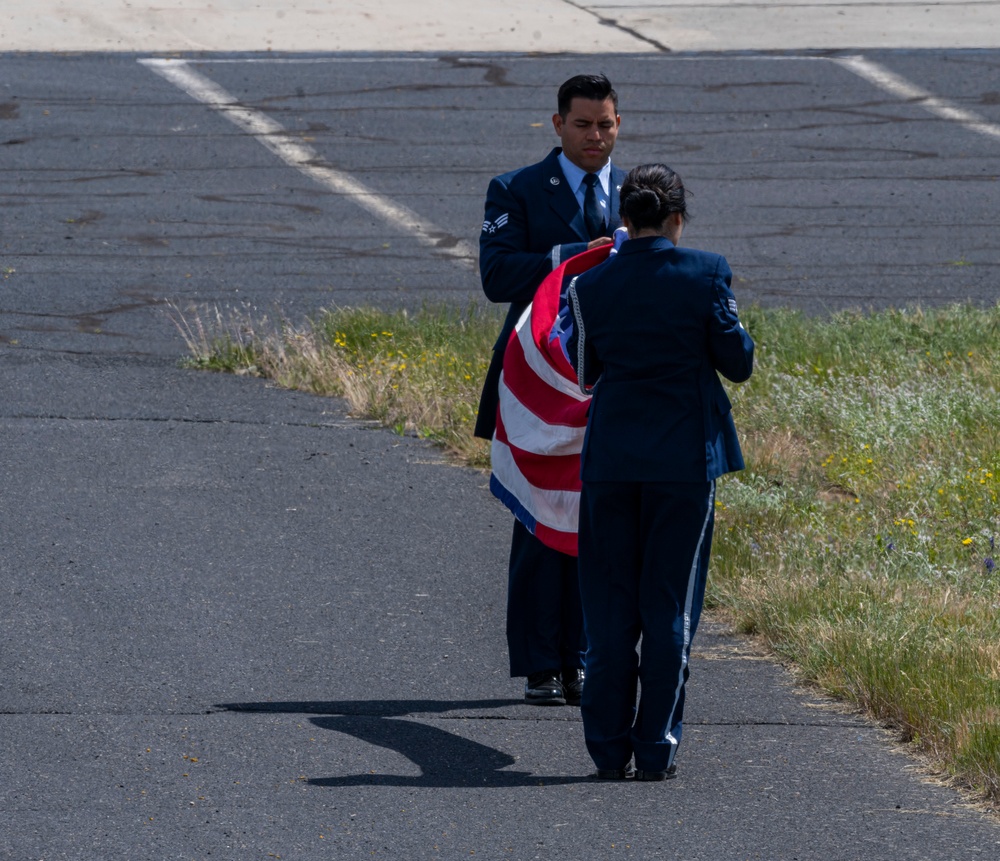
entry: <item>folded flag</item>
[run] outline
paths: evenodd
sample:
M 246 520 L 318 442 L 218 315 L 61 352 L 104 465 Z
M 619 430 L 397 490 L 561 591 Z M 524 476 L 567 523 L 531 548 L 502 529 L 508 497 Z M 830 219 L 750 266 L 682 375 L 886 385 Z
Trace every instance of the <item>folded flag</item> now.
M 567 260 L 544 279 L 530 304 L 521 317 L 507 345 L 499 387 L 499 409 L 491 449 L 492 472 L 489 487 L 523 525 L 545 545 L 576 557 L 580 488 L 580 459 L 590 399 L 580 391 L 577 375 L 566 354 L 564 346 L 572 316 L 566 314 L 566 289 L 572 278 L 607 259 L 622 239 L 617 236 L 618 242 L 590 250 Z

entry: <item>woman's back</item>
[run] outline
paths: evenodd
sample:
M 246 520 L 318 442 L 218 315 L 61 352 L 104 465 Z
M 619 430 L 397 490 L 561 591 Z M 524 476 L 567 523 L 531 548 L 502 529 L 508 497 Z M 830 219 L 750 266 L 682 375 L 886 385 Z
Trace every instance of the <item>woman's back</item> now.
M 663 236 L 630 239 L 609 262 L 579 277 L 575 285 L 578 327 L 584 346 L 584 373 L 590 381 L 601 375 L 594 396 L 582 461 L 583 480 L 674 481 L 705 481 L 743 465 L 731 420 L 729 400 L 717 376 L 716 370 L 737 381 L 748 378 L 752 365 L 752 342 L 738 324 L 728 285 L 732 276 L 725 259 L 718 255 L 675 246 Z

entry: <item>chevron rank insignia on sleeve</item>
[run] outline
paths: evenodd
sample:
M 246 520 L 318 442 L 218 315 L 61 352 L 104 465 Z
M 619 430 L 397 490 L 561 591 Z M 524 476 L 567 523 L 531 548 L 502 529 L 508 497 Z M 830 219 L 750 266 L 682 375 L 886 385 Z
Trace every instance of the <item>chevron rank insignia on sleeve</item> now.
M 728 307 L 730 311 L 734 316 L 738 315 L 736 299 L 732 298 L 728 298 Z
M 508 213 L 504 213 L 498 217 L 495 221 L 491 221 L 487 220 L 483 222 L 482 230 L 484 233 L 493 234 L 507 223 L 508 219 Z

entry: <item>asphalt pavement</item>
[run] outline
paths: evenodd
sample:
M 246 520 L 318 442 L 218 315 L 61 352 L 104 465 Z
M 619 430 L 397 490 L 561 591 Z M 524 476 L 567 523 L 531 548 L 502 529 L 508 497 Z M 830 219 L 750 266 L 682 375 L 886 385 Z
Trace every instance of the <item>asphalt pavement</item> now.
M 954 136 L 927 122 L 927 110 L 884 78 L 876 98 L 837 64 L 803 63 L 781 80 L 742 70 L 756 93 L 809 74 L 810 103 L 789 105 L 789 118 L 819 108 L 826 82 L 857 89 L 843 115 L 921 133 L 906 156 L 880 137 L 835 218 L 802 209 L 802 229 L 761 237 L 734 223 L 705 218 L 705 242 L 727 241 L 746 264 L 745 292 L 816 309 L 863 299 L 882 306 L 919 293 L 924 301 L 996 299 L 989 222 L 994 205 L 996 89 L 961 98 L 974 68 L 995 69 L 1000 4 L 799 4 L 784 10 L 796 26 L 775 27 L 775 4 L 568 3 L 284 4 L 281 12 L 235 3 L 11 2 L 0 12 L 0 218 L 0 529 L 0 858 L 20 861 L 98 859 L 651 859 L 808 861 L 991 859 L 1000 856 L 1000 826 L 864 718 L 796 685 L 791 673 L 710 618 L 695 641 L 684 745 L 676 781 L 641 785 L 592 782 L 577 708 L 529 708 L 508 676 L 503 632 L 509 517 L 478 472 L 451 466 L 433 446 L 351 419 L 343 402 L 280 390 L 260 380 L 181 370 L 184 345 L 165 299 L 182 308 L 228 306 L 307 313 L 332 300 L 400 306 L 478 301 L 473 261 L 463 250 L 489 175 L 504 167 L 498 137 L 535 146 L 529 111 L 500 135 L 475 127 L 471 144 L 442 151 L 408 119 L 415 113 L 465 130 L 464 111 L 537 88 L 539 106 L 571 57 L 517 56 L 517 90 L 506 90 L 493 52 L 593 51 L 637 93 L 663 83 L 665 53 L 713 51 L 712 60 L 837 49 L 900 50 L 893 67 L 960 98 Z M 803 234 L 851 235 L 850 203 L 871 188 L 866 174 L 884 158 L 903 205 L 878 207 L 854 254 L 873 258 L 899 244 L 920 266 L 885 266 L 868 282 L 849 256 L 827 248 L 814 293 L 766 292 L 790 252 L 807 258 Z M 291 144 L 271 153 L 223 113 L 135 61 L 182 50 L 197 73 L 256 110 L 247 121 L 278 116 L 300 144 L 321 148 L 328 172 L 308 175 Z M 366 113 L 324 99 L 323 81 L 258 63 L 269 48 L 285 63 L 347 50 L 350 64 L 380 64 L 359 80 L 340 69 L 333 78 L 361 98 L 380 90 L 403 95 Z M 735 163 L 697 167 L 706 188 L 698 206 L 755 196 Z M 959 211 L 967 246 L 921 258 L 921 238 Z M 636 119 L 630 160 L 658 153 L 666 130 L 652 111 Z M 714 104 L 689 116 L 687 140 L 740 116 L 735 103 Z M 785 197 L 808 183 L 837 187 L 838 168 L 804 159 Z M 788 151 L 833 153 L 842 143 L 803 139 L 811 123 L 785 120 Z M 392 127 L 414 131 L 412 152 L 397 161 L 379 157 Z M 441 109 L 442 97 L 474 75 L 492 86 L 466 91 L 463 111 Z M 322 185 L 360 175 L 370 207 L 358 216 L 355 189 Z M 395 187 L 422 224 L 381 206 Z M 432 87 L 416 72 L 421 62 L 451 69 Z M 723 75 L 698 98 L 740 89 Z M 923 170 L 932 148 L 948 165 L 932 176 Z M 419 52 L 398 63 L 368 52 Z M 336 148 L 341 114 L 351 149 Z M 949 191 L 929 216 L 924 197 Z M 467 68 L 446 52 L 466 51 Z

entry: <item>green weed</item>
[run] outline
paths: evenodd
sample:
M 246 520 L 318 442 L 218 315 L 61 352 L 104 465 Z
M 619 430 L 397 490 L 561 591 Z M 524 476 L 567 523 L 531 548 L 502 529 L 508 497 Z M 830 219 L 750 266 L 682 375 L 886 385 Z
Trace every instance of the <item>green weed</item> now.
M 811 681 L 867 710 L 925 751 L 941 770 L 995 802 L 1000 801 L 1000 573 L 996 564 L 1000 534 L 1000 305 L 990 310 L 965 306 L 813 318 L 792 311 L 751 308 L 743 317 L 757 344 L 755 373 L 748 383 L 730 388 L 748 469 L 720 480 L 708 603 L 743 631 L 758 634 Z M 283 385 L 347 398 L 355 415 L 437 440 L 470 465 L 488 467 L 488 447 L 471 436 L 479 392 L 501 319 L 496 313 L 435 308 L 413 314 L 344 309 L 325 312 L 300 327 L 216 315 L 210 324 L 181 322 L 195 366 L 263 374 Z

